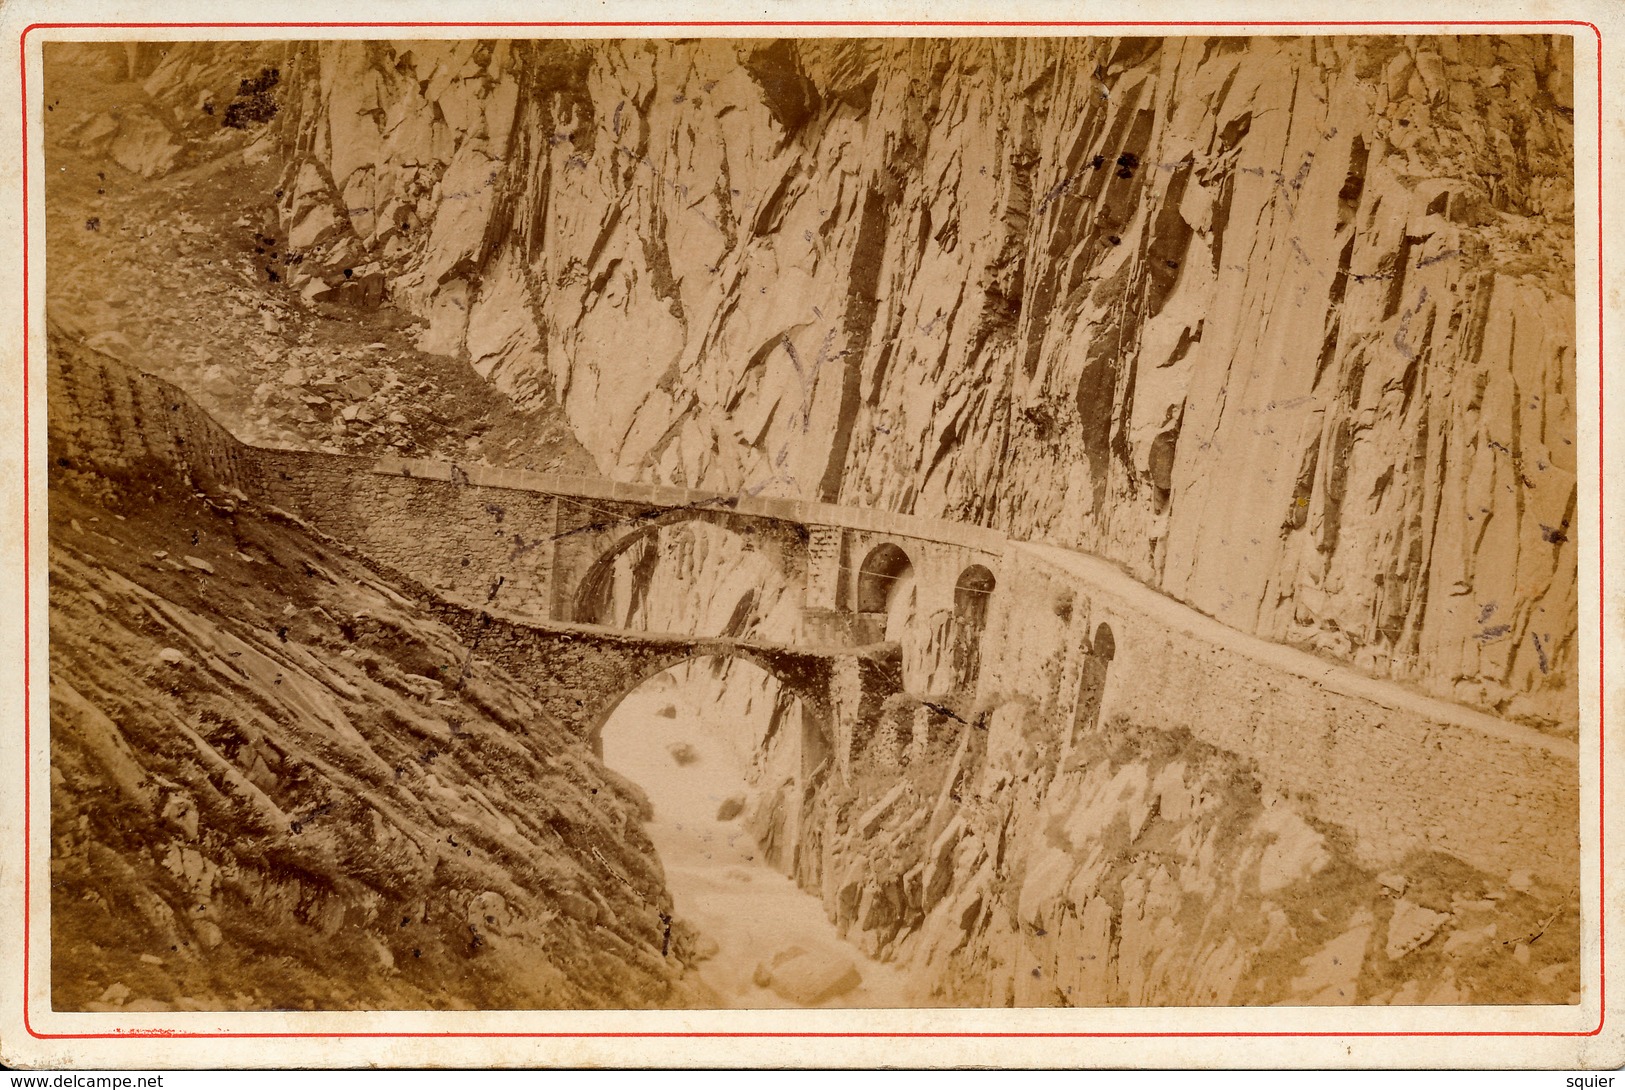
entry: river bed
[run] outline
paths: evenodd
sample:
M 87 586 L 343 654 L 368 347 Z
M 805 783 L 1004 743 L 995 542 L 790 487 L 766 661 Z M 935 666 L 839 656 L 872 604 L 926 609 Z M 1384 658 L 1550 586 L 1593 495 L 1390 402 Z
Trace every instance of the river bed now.
M 604 762 L 642 787 L 654 806 L 654 819 L 645 826 L 665 870 L 677 916 L 715 944 L 716 952 L 696 967 L 697 982 L 714 995 L 718 1006 L 732 1008 L 851 1007 L 895 1007 L 916 1005 L 905 976 L 891 966 L 874 960 L 839 935 L 819 900 L 767 864 L 740 816 L 718 821 L 718 811 L 728 799 L 747 796 L 748 755 L 740 753 L 724 724 L 706 722 L 706 712 L 684 696 L 689 690 L 657 679 L 628 696 L 602 730 Z M 840 967 L 849 962 L 861 983 L 813 1003 L 800 1002 L 761 984 L 759 968 L 798 948 L 806 953 L 802 964 L 829 978 L 841 977 Z

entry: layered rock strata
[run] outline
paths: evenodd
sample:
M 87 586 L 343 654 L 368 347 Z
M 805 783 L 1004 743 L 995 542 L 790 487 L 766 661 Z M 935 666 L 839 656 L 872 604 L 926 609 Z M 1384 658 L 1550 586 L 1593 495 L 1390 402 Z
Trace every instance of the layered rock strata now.
M 425 608 L 421 589 L 396 581 L 228 484 L 230 439 L 175 391 L 64 344 L 53 361 L 52 482 L 50 515 L 51 979 L 54 1006 L 68 1010 L 378 1009 L 662 1006 L 696 1001 L 682 977 L 689 936 L 673 921 L 662 869 L 642 829 L 648 801 L 557 725 L 524 685 L 483 661 Z M 96 387 L 104 400 L 101 418 L 74 414 Z

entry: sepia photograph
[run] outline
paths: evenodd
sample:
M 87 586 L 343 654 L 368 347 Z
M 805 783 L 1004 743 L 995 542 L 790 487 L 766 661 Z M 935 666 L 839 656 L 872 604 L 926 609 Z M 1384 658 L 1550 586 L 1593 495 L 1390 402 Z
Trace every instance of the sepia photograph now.
M 1583 535 L 1596 536 L 1596 356 L 1577 309 L 1576 51 L 1597 48 L 1572 28 L 1434 33 L 817 31 L 752 33 L 516 30 L 83 36 L 39 40 L 35 254 L 39 538 L 49 717 L 30 728 L 49 779 L 33 782 L 34 978 L 48 1011 L 152 1027 L 194 1012 L 554 1012 L 1412 1007 L 1578 1010 L 1597 978 L 1598 895 L 1583 893 L 1582 800 L 1596 631 L 1581 632 Z

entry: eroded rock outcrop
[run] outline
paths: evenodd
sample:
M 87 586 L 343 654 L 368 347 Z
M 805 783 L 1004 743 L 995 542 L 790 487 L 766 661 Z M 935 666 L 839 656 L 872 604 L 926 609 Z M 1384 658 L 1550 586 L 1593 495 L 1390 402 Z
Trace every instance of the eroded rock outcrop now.
M 1057 744 L 1031 703 L 1013 701 L 963 723 L 941 715 L 910 714 L 914 728 L 877 737 L 850 782 L 823 782 L 803 824 L 808 840 L 799 861 L 803 883 L 821 891 L 830 914 L 864 950 L 907 966 L 939 1001 L 964 1005 L 1085 1006 L 1444 1003 L 1505 1001 L 1576 1002 L 1579 919 L 1569 889 L 1482 871 L 1444 853 L 1414 850 L 1391 872 L 1373 873 L 1349 831 L 1314 820 L 1301 802 L 1273 788 L 1250 762 L 1195 740 L 1114 717 Z
M 1572 722 L 1575 612 L 1571 65 L 1568 39 L 1478 36 L 1457 38 L 504 43 L 329 43 L 288 57 L 282 216 L 292 246 L 309 252 L 300 289 L 323 293 L 363 278 L 426 319 L 421 346 L 459 356 L 520 399 L 556 394 L 604 471 L 726 488 L 749 486 L 975 520 L 1102 554 L 1225 622 L 1531 721 Z
M 520 682 L 483 663 L 424 608 L 421 593 L 246 497 L 222 478 L 224 435 L 197 410 L 167 412 L 179 394 L 61 341 L 53 346 L 50 602 L 52 1003 L 63 1010 L 367 1009 L 662 1006 L 695 1001 L 681 980 L 688 936 L 673 925 L 662 869 L 641 829 L 648 802 L 556 724 Z M 67 395 L 62 369 L 80 369 L 76 391 L 104 390 L 106 415 L 71 415 L 85 398 Z M 141 408 L 154 409 L 144 435 L 133 423 Z

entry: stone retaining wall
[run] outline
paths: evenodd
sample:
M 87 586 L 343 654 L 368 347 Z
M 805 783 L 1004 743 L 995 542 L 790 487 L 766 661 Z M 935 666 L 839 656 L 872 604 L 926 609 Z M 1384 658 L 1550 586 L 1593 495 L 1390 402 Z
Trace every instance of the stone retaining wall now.
M 1167 731 L 1186 729 L 1203 742 L 1251 760 L 1265 783 L 1302 801 L 1313 817 L 1348 830 L 1361 861 L 1380 868 L 1416 850 L 1440 850 L 1496 875 L 1529 869 L 1559 884 L 1578 876 L 1579 779 L 1576 744 L 1399 686 L 1366 678 L 1339 664 L 1234 631 L 1149 590 L 1101 561 L 1070 553 L 1064 566 L 1034 550 L 1014 549 L 1006 557 L 1006 581 L 1021 594 L 1017 615 L 1002 607 L 990 621 L 981 674 L 982 700 L 1019 695 L 1036 701 L 1046 719 L 1072 726 L 1072 736 L 1053 740 L 1064 756 L 1080 732 L 1115 717 Z M 1092 694 L 1086 675 L 1103 624 L 1110 631 L 1111 653 L 1101 690 Z
M 86 349 L 60 344 L 53 336 L 48 374 L 48 443 L 53 471 L 87 470 L 114 477 L 151 473 L 156 468 L 175 473 L 198 489 L 215 495 L 253 491 L 256 483 L 251 449 L 240 443 L 179 389 Z
M 557 499 L 551 495 L 518 488 L 479 486 L 451 478 L 450 467 L 439 466 L 444 473 L 377 473 L 372 460 L 308 452 L 253 450 L 265 499 L 458 602 L 531 620 L 551 618 Z

